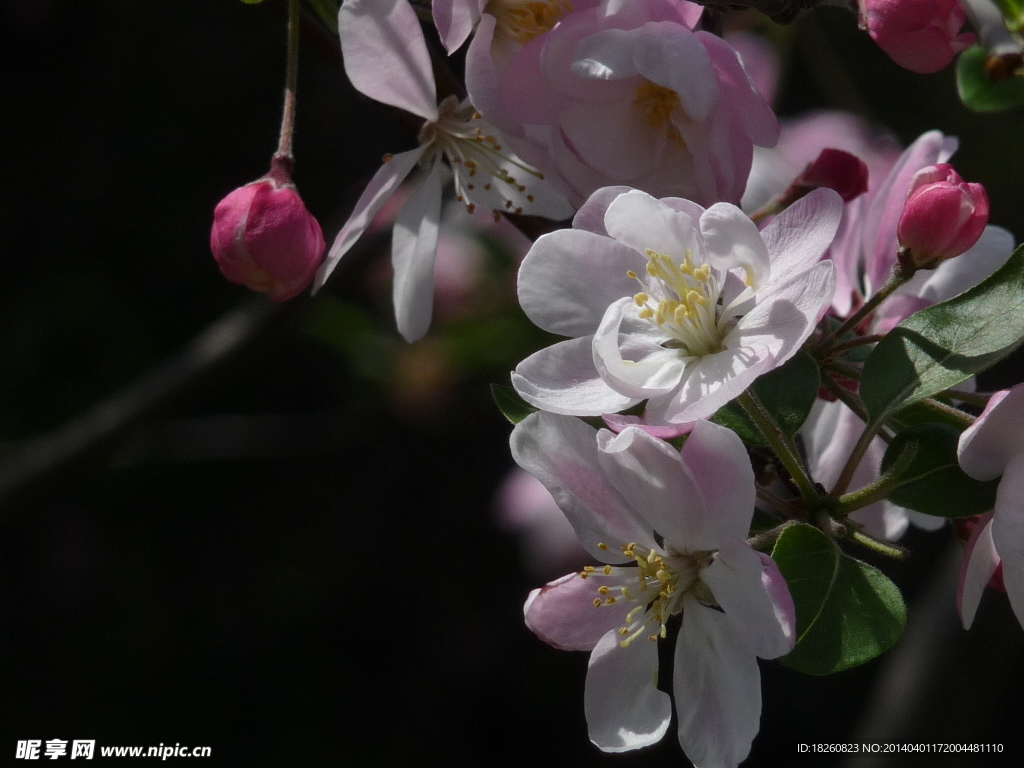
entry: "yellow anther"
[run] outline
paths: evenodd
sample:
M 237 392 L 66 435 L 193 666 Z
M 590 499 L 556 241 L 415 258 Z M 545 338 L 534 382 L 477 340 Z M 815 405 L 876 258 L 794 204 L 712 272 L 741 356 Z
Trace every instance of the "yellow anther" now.
M 615 603 L 617 598 L 613 597 L 608 597 L 604 602 L 605 605 L 611 605 Z
M 599 593 L 605 595 L 609 594 L 610 590 L 608 586 L 601 586 L 598 590 Z
M 602 601 L 598 598 L 593 599 L 593 604 L 595 607 L 599 607 L 602 605 Z
M 648 636 L 648 639 L 652 641 L 657 641 L 658 637 L 656 634 L 653 634 Z
M 629 630 L 628 627 L 623 627 L 618 630 L 618 634 L 624 636 L 629 634 Z
M 649 319 L 655 316 L 654 311 L 649 308 L 643 308 L 637 315 L 642 319 Z
M 592 573 L 596 570 L 594 566 L 584 566 L 584 571 L 588 573 Z
M 643 292 L 641 292 L 634 295 L 634 301 L 638 306 L 643 307 L 649 300 L 649 295 Z
M 605 565 L 603 569 L 604 574 L 607 575 L 611 575 L 612 571 L 612 566 L 610 565 Z
M 603 543 L 599 543 L 598 542 L 597 547 L 602 550 L 608 550 L 609 548 L 607 544 Z

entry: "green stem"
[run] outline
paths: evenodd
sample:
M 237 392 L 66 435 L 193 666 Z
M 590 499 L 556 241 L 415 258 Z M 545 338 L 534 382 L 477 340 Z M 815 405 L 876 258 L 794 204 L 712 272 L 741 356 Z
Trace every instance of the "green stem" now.
M 831 348 L 830 354 L 835 354 L 849 350 L 859 346 L 876 343 L 880 341 L 884 338 L 884 334 L 874 334 L 872 335 L 862 336 L 849 341 L 838 344 Z
M 991 393 L 986 394 L 982 393 L 970 393 L 947 389 L 940 393 L 941 395 L 962 401 L 974 405 L 982 407 L 986 407 L 992 395 Z
M 897 264 L 885 285 L 861 306 L 859 310 L 819 344 L 821 350 L 832 351 L 831 341 L 840 340 L 848 333 L 853 330 L 902 284 L 906 281 L 900 268 Z
M 876 434 L 882 425 L 882 420 L 868 422 L 862 434 L 855 445 L 834 487 L 830 492 L 829 496 L 841 496 L 847 489 L 860 462 L 863 458 Z
M 823 379 L 823 386 L 827 389 L 849 408 L 863 421 L 867 423 L 869 419 L 866 410 L 860 401 L 848 390 L 840 385 L 832 378 L 826 375 Z
M 838 500 L 834 511 L 844 517 L 854 511 L 884 499 L 894 490 L 901 485 L 901 477 L 910 465 L 917 453 L 917 447 L 913 444 L 908 444 L 891 467 L 884 475 L 874 482 L 857 491 L 841 496 Z
M 861 377 L 861 369 L 842 363 L 831 361 L 822 365 L 828 371 L 834 372 L 849 378 L 859 381 Z
M 945 416 L 950 420 L 955 422 L 965 430 L 975 423 L 976 417 L 952 407 L 932 398 L 924 398 L 921 402 L 922 405 Z
M 900 559 L 906 557 L 909 551 L 898 545 L 878 539 L 869 535 L 858 529 L 854 529 L 848 533 L 847 538 L 856 542 L 879 553 L 893 558 Z
M 807 508 L 818 507 L 820 498 L 798 455 L 794 444 L 783 433 L 748 390 L 738 397 L 738 401 L 760 430 L 780 459 L 794 481 Z
M 768 503 L 791 518 L 798 519 L 804 516 L 801 510 L 796 506 L 790 502 L 763 488 L 757 488 L 756 493 L 758 498 Z

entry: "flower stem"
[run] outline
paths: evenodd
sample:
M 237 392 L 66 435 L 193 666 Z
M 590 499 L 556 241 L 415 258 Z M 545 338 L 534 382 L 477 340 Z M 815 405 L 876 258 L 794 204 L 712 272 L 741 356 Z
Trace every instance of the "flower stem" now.
M 910 465 L 917 453 L 917 447 L 910 443 L 900 454 L 892 466 L 884 475 L 874 482 L 857 491 L 841 496 L 838 500 L 834 511 L 844 517 L 854 511 L 882 500 L 901 484 L 901 477 Z
M 802 511 L 796 506 L 789 501 L 785 500 L 768 490 L 761 488 L 756 489 L 757 498 L 770 504 L 777 510 L 791 518 L 798 519 L 803 517 Z
M 274 160 L 293 161 L 292 136 L 293 138 L 296 98 L 300 21 L 300 0 L 289 0 L 288 16 L 286 85 L 281 128 L 278 148 Z
M 870 445 L 882 425 L 882 420 L 867 423 L 863 432 L 854 447 L 834 487 L 830 492 L 829 496 L 840 496 L 845 493 L 861 460 L 862 460 Z
M 848 534 L 847 538 L 855 541 L 862 545 L 879 553 L 893 558 L 900 559 L 904 557 L 908 554 L 907 550 L 898 545 L 878 539 L 863 532 L 864 531 L 854 529 Z
M 835 354 L 840 352 L 844 352 L 848 350 L 856 347 L 879 342 L 884 338 L 884 334 L 875 334 L 871 335 L 858 337 L 849 341 L 838 344 L 832 347 L 829 354 Z
M 786 437 L 748 390 L 738 397 L 738 401 L 760 430 L 780 459 L 794 481 L 807 508 L 812 509 L 819 506 L 820 497 L 800 459 L 792 440 Z
M 833 348 L 832 344 L 833 340 L 840 340 L 849 332 L 853 330 L 902 284 L 906 281 L 901 267 L 897 265 L 894 269 L 889 279 L 878 292 L 865 302 L 856 313 L 849 318 L 837 329 L 820 343 L 819 348 L 830 353 Z

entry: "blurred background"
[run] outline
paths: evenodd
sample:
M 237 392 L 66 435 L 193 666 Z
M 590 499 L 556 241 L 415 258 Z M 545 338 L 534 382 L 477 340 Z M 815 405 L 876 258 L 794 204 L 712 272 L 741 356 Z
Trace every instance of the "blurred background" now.
M 507 423 L 490 400 L 489 382 L 504 382 L 520 358 L 549 341 L 516 310 L 513 275 L 526 241 L 512 226 L 457 216 L 442 250 L 434 330 L 419 344 L 407 347 L 393 330 L 386 225 L 363 239 L 319 295 L 278 306 L 222 279 L 208 249 L 213 206 L 229 191 L 264 174 L 277 141 L 284 72 L 284 2 L 245 5 L 238 0 L 0 0 L 0 101 L 4 111 L 0 237 L 0 758 L 13 758 L 17 739 L 95 739 L 99 745 L 209 745 L 216 765 L 685 766 L 675 738 L 635 755 L 602 755 L 587 739 L 581 699 L 587 654 L 558 652 L 537 640 L 521 623 L 528 590 L 577 566 L 542 513 L 500 485 L 511 471 Z M 907 535 L 911 559 L 877 564 L 903 588 L 911 614 L 907 634 L 891 652 L 859 668 L 820 680 L 763 662 L 763 724 L 747 765 L 843 765 L 841 758 L 796 756 L 797 742 L 938 741 L 1003 743 L 1004 756 L 927 758 L 927 765 L 1020 765 L 1024 636 L 1003 595 L 987 594 L 971 633 L 960 630 L 953 606 L 959 547 L 948 530 Z M 953 69 L 925 77 L 900 70 L 857 28 L 852 14 L 825 9 L 786 29 L 766 29 L 782 57 L 776 106 L 783 117 L 823 108 L 853 111 L 907 143 L 931 127 L 962 138 L 954 163 L 964 178 L 986 184 L 993 221 L 1024 238 L 1024 153 L 1020 113 L 971 114 L 956 99 Z M 383 154 L 414 147 L 416 125 L 355 93 L 344 77 L 335 39 L 309 17 L 299 71 L 296 184 L 331 241 Z M 1024 378 L 1019 353 L 983 379 L 983 388 L 1005 387 Z

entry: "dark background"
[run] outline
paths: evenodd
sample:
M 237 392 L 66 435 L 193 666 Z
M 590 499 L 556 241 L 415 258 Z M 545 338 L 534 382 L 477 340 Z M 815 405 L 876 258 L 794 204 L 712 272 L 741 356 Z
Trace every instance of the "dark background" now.
M 215 765 L 661 766 L 686 764 L 674 737 L 638 754 L 604 756 L 587 741 L 581 698 L 587 655 L 554 651 L 522 626 L 522 602 L 537 580 L 521 570 L 516 541 L 493 524 L 492 494 L 510 465 L 506 424 L 486 392 L 540 339 L 502 295 L 477 311 L 479 321 L 441 324 L 421 345 L 405 348 L 392 331 L 379 239 L 353 252 L 322 295 L 277 308 L 222 279 L 207 247 L 212 208 L 228 191 L 263 174 L 277 141 L 284 58 L 283 3 L 246 6 L 236 0 L 0 0 L 0 109 L 4 118 L 0 212 L 0 759 L 13 758 L 17 739 L 96 739 L 99 745 L 209 744 Z M 1002 596 L 987 595 L 972 633 L 960 631 L 952 606 L 957 557 L 950 533 L 909 535 L 910 561 L 880 564 L 905 590 L 912 624 L 894 651 L 860 668 L 818 680 L 763 662 L 764 715 L 749 765 L 784 765 L 796 760 L 796 743 L 865 740 L 1002 742 L 1007 756 L 925 760 L 928 765 L 1020 764 L 1024 636 Z M 794 27 L 780 107 L 785 115 L 820 106 L 855 109 L 893 129 L 905 143 L 934 126 L 963 139 L 955 164 L 965 178 L 986 183 L 994 221 L 1023 237 L 1021 112 L 976 116 L 958 105 L 952 69 L 928 77 L 898 70 L 856 27 L 852 15 L 825 11 Z M 344 78 L 334 41 L 309 33 L 300 68 L 296 182 L 330 241 L 383 153 L 412 147 L 414 133 L 387 109 L 356 95 Z M 243 340 L 211 359 L 175 357 L 207 328 L 232 312 Z M 1020 381 L 1017 355 L 987 379 L 992 388 Z M 817 756 L 796 762 L 824 767 L 840 762 Z

